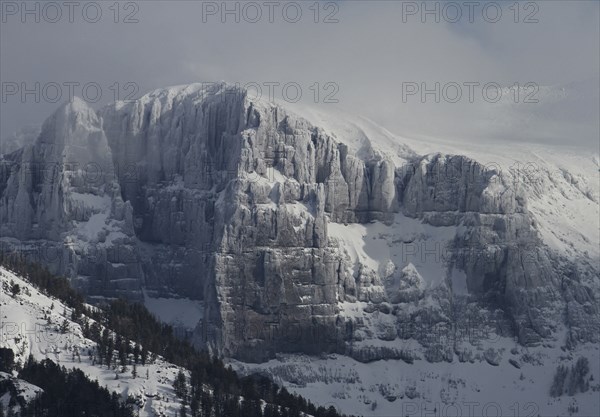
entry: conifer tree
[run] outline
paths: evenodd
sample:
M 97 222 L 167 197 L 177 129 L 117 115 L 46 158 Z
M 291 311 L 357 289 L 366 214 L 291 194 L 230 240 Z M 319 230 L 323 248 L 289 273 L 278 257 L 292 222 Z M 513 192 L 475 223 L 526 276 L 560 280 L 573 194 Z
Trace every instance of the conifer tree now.
M 187 384 L 185 375 L 181 369 L 180 369 L 177 375 L 173 384 L 174 389 L 177 396 L 177 397 L 185 399 L 187 395 Z

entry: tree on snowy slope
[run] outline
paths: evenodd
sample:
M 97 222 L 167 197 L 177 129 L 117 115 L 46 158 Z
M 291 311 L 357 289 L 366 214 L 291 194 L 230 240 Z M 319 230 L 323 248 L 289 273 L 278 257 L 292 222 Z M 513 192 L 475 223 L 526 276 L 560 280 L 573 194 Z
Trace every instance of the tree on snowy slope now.
M 185 375 L 182 370 L 179 370 L 174 382 L 173 385 L 177 397 L 184 399 L 187 397 L 187 384 Z

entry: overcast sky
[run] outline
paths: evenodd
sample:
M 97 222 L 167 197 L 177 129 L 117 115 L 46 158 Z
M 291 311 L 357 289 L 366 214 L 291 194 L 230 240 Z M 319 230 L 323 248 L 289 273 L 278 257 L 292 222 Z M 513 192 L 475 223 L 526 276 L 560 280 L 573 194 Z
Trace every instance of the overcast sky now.
M 294 24 L 296 7 L 284 8 L 283 2 L 274 6 L 273 23 L 269 22 L 269 6 L 258 0 L 262 15 L 255 24 L 256 8 L 240 4 L 240 23 L 231 13 L 222 24 L 221 2 L 147 1 L 121 3 L 116 24 L 113 2 L 97 2 L 103 15 L 95 24 L 96 7 L 90 6 L 83 15 L 83 1 L 73 10 L 73 23 L 69 22 L 69 8 L 59 1 L 62 17 L 57 19 L 56 10 L 29 2 L 30 10 L 40 6 L 40 23 L 35 23 L 35 14 L 21 16 L 22 2 L 2 2 L 0 78 L 2 82 L 1 131 L 2 137 L 25 125 L 40 124 L 59 104 L 48 102 L 56 95 L 51 83 L 62 85 L 63 100 L 67 98 L 69 88 L 63 83 L 78 82 L 73 91 L 81 97 L 81 85 L 93 82 L 102 87 L 102 98 L 93 107 L 112 101 L 118 86 L 120 99 L 131 93 L 136 97 L 155 88 L 185 83 L 219 81 L 261 84 L 266 96 L 268 82 L 295 83 L 302 88 L 302 101 L 313 101 L 317 82 L 319 107 L 329 106 L 370 118 L 397 134 L 441 136 L 469 140 L 500 139 L 576 145 L 598 150 L 600 47 L 599 1 L 552 1 L 495 3 L 483 12 L 483 1 L 471 11 L 465 2 L 456 2 L 457 7 L 445 8 L 440 2 L 440 23 L 430 14 L 422 24 L 421 2 L 365 1 L 322 2 L 317 9 L 312 1 L 298 3 L 303 16 Z M 506 91 L 496 104 L 483 99 L 483 84 L 496 83 L 502 86 L 531 83 L 517 96 Z M 420 92 L 403 95 L 413 86 L 435 88 L 436 81 L 446 91 L 437 104 L 434 95 L 426 95 L 424 104 Z M 34 88 L 37 81 L 44 90 L 38 104 L 34 95 L 9 94 L 14 86 Z M 455 103 L 447 102 L 456 97 L 455 83 L 461 86 L 462 98 Z M 469 88 L 463 83 L 480 83 L 473 90 L 473 103 L 469 102 Z M 495 5 L 502 3 L 502 15 L 497 22 Z M 274 87 L 275 99 L 284 98 L 280 87 Z M 453 23 L 458 8 L 463 16 Z M 339 103 L 324 103 L 326 96 Z M 125 23 L 127 16 L 138 23 Z M 524 103 L 526 97 L 538 102 Z M 318 8 L 318 23 L 313 22 Z M 93 99 L 94 88 L 87 91 Z M 434 10 L 436 2 L 427 3 Z

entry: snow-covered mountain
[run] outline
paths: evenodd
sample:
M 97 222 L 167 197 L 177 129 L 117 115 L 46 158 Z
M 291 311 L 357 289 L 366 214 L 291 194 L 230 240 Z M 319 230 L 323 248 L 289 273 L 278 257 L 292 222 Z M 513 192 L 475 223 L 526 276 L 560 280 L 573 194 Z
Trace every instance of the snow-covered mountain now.
M 78 99 L 63 106 L 47 120 L 34 144 L 4 156 L 0 181 L 1 240 L 5 250 L 17 250 L 67 276 L 94 301 L 119 296 L 144 301 L 150 310 L 193 336 L 197 345 L 238 361 L 266 363 L 257 366 L 235 362 L 242 370 L 262 370 L 305 394 L 335 404 L 348 413 L 389 415 L 408 399 L 424 406 L 494 398 L 498 391 L 481 378 L 504 380 L 502 411 L 509 408 L 509 399 L 534 397 L 540 411 L 569 406 L 566 400 L 548 400 L 551 380 L 558 362 L 569 363 L 581 354 L 595 364 L 593 343 L 598 342 L 600 281 L 598 157 L 570 149 L 451 143 L 438 139 L 397 137 L 369 120 L 250 99 L 245 92 L 225 84 L 216 89 L 196 84 L 157 90 L 131 102 L 117 102 L 95 112 Z M 585 412 L 599 408 L 588 391 L 576 397 Z M 327 355 L 308 360 L 296 355 Z

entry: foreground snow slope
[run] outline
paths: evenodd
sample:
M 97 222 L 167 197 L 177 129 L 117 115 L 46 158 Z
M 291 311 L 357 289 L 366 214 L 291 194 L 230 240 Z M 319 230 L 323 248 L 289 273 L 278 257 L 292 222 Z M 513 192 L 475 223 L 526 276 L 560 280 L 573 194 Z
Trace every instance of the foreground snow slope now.
M 319 404 L 332 405 L 342 412 L 365 416 L 459 416 L 470 417 L 486 415 L 493 416 L 591 416 L 600 415 L 600 385 L 598 381 L 600 366 L 598 346 L 584 345 L 576 352 L 564 352 L 557 348 L 523 349 L 511 340 L 499 339 L 495 346 L 508 352 L 515 348 L 515 354 L 506 355 L 497 367 L 486 362 L 466 363 L 429 363 L 423 360 L 410 364 L 396 360 L 379 361 L 365 364 L 344 356 L 328 355 L 318 358 L 296 355 L 282 355 L 277 359 L 261 365 L 242 364 L 238 362 L 233 365 L 242 372 L 262 372 L 268 374 L 291 391 L 307 397 Z M 549 391 L 556 368 L 559 364 L 571 366 L 580 355 L 590 359 L 590 368 L 594 378 L 589 391 L 572 396 L 550 397 Z M 520 369 L 510 364 L 508 359 L 516 361 Z
M 71 310 L 60 302 L 41 293 L 26 281 L 5 268 L 0 266 L 0 275 L 2 291 L 0 295 L 1 342 L 3 347 L 11 348 L 15 354 L 15 362 L 24 363 L 30 354 L 38 361 L 49 359 L 69 369 L 78 367 L 92 380 L 97 379 L 102 386 L 121 395 L 124 399 L 128 396 L 134 397 L 139 406 L 140 416 L 171 416 L 178 415 L 182 403 L 175 395 L 172 387 L 176 374 L 181 369 L 190 377 L 186 370 L 169 363 L 158 357 L 155 362 L 137 366 L 137 378 L 132 377 L 132 366 L 124 373 L 119 373 L 119 378 L 115 380 L 115 371 L 104 366 L 93 365 L 88 352 L 95 349 L 96 343 L 83 337 L 81 326 L 71 321 Z M 11 282 L 19 285 L 20 293 L 13 297 L 6 289 Z M 60 327 L 66 319 L 69 329 L 61 334 Z M 75 355 L 75 351 L 79 351 L 80 361 Z M 44 315 L 50 319 L 45 321 Z
M 10 381 L 16 392 L 16 399 L 21 399 L 28 403 L 34 399 L 44 391 L 39 387 L 17 378 L 12 375 L 5 372 L 0 372 L 0 383 Z M 13 398 L 10 391 L 6 391 L 0 398 L 0 407 L 2 411 L 7 410 Z M 18 403 L 12 407 L 13 412 L 18 413 L 20 410 L 20 406 Z

